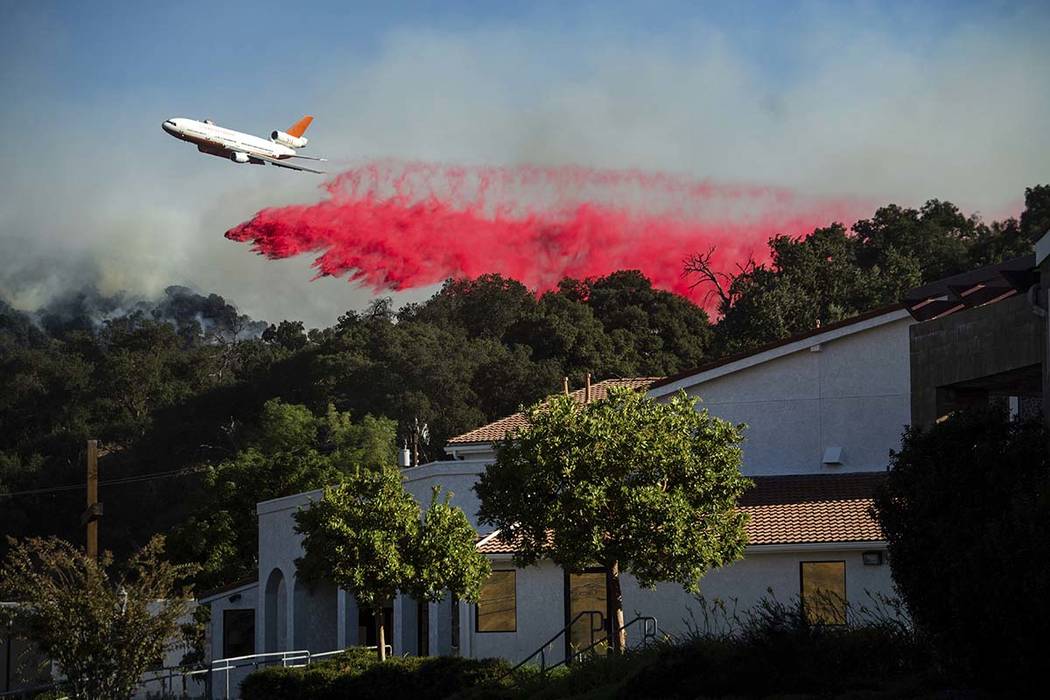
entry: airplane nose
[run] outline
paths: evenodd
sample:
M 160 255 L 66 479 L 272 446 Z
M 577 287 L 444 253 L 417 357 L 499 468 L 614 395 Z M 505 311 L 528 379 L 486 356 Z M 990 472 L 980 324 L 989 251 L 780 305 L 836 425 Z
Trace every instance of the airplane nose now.
M 175 134 L 175 123 L 171 120 L 167 120 L 162 123 L 162 127 L 164 131 L 170 134 Z

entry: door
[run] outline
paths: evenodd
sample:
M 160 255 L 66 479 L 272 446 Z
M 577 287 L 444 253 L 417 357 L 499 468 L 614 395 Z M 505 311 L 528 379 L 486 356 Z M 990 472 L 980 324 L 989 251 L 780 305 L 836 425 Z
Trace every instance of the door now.
M 606 623 L 608 606 L 606 573 L 604 569 L 594 568 L 578 572 L 568 572 L 566 584 L 566 609 L 568 613 L 566 623 L 576 619 L 566 637 L 566 654 L 569 656 L 588 647 L 592 644 L 607 637 Z M 597 653 L 605 653 L 607 645 L 603 642 L 590 651 Z M 575 618 L 585 612 L 579 619 Z
M 378 634 L 374 613 L 364 609 L 359 609 L 358 618 L 358 644 L 366 646 L 373 647 L 377 646 Z M 384 633 L 386 645 L 392 646 L 394 637 L 393 618 L 393 607 L 384 607 L 383 613 L 384 625 Z

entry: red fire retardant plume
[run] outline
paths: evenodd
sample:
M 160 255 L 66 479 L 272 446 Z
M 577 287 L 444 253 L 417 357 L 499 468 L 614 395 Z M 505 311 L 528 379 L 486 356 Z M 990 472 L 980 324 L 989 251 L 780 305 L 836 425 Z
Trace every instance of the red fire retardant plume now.
M 833 221 L 853 221 L 861 210 L 859 201 L 816 199 L 778 188 L 721 184 L 637 171 L 606 171 L 572 167 L 463 167 L 383 160 L 352 169 L 323 184 L 327 197 L 319 203 L 266 209 L 225 234 L 230 240 L 251 242 L 253 250 L 275 260 L 313 252 L 319 276 L 346 276 L 377 291 L 406 289 L 434 284 L 448 278 L 500 272 L 540 292 L 554 287 L 563 277 L 588 278 L 623 269 L 640 269 L 656 286 L 701 302 L 705 290 L 691 288 L 691 281 L 683 276 L 683 260 L 691 254 L 715 249 L 714 266 L 729 272 L 752 255 L 760 262 L 767 256 L 766 240 L 776 234 L 801 235 Z

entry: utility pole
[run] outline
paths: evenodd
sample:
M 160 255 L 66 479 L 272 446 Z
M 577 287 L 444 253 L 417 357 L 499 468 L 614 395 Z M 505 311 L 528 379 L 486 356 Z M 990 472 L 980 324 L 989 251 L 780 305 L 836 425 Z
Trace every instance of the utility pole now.
M 97 440 L 87 440 L 87 507 L 82 516 L 82 524 L 86 525 L 86 548 L 87 556 L 94 559 L 98 558 L 98 521 L 102 513 L 102 505 L 98 501 L 98 474 L 97 451 Z

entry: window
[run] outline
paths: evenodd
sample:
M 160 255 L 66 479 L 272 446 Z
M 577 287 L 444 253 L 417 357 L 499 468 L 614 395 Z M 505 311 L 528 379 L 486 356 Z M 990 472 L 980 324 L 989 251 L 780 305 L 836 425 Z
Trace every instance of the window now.
M 255 609 L 228 609 L 223 611 L 223 657 L 227 658 L 251 655 L 255 653 Z
M 834 625 L 845 625 L 846 618 L 845 561 L 827 561 L 823 562 L 800 562 L 801 592 L 801 602 L 808 621 L 813 624 Z
M 569 572 L 568 577 L 568 606 L 569 620 L 574 620 L 568 639 L 569 654 L 590 647 L 597 641 L 608 637 L 607 622 L 607 572 L 603 569 L 590 569 L 580 572 Z M 599 654 L 605 654 L 608 645 L 602 643 L 593 649 Z M 581 613 L 586 613 L 578 618 Z
M 476 632 L 516 632 L 516 572 L 511 569 L 501 571 L 493 571 L 482 587 L 477 605 L 476 624 Z

